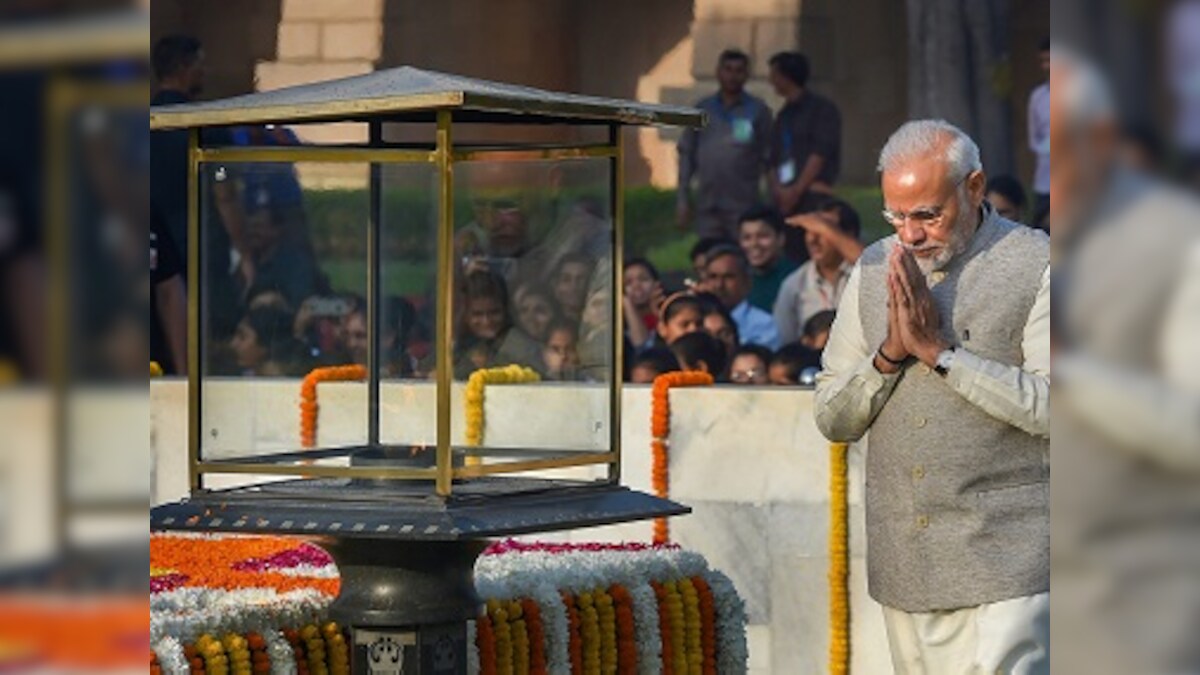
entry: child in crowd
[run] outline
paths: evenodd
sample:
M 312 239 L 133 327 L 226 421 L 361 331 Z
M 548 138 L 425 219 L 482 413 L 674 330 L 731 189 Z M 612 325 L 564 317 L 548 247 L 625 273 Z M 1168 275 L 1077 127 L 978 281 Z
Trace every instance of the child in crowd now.
M 631 369 L 629 382 L 635 384 L 652 384 L 655 378 L 662 374 L 680 370 L 679 362 L 671 350 L 659 347 L 655 347 L 647 350 L 636 358 Z
M 545 379 L 550 380 L 573 380 L 577 379 L 579 363 L 578 344 L 578 332 L 575 324 L 566 320 L 559 319 L 552 323 L 547 331 L 547 341 L 541 353 L 545 368 Z
M 637 258 L 626 263 L 623 274 L 624 292 L 623 300 L 624 306 L 625 329 L 635 347 L 640 349 L 646 346 L 651 340 L 658 322 L 658 309 L 663 299 L 663 291 L 658 271 L 647 259 Z
M 662 346 L 669 346 L 684 335 L 703 330 L 703 313 L 704 309 L 701 301 L 694 296 L 686 293 L 678 293 L 668 298 L 663 304 L 660 320 L 657 326 L 657 332 Z
M 758 207 L 742 215 L 739 222 L 739 243 L 752 269 L 752 283 L 748 298 L 749 304 L 771 313 L 783 282 L 798 266 L 784 255 L 785 235 L 785 224 L 776 211 L 763 207 Z
M 552 323 L 559 317 L 559 312 L 554 299 L 548 291 L 530 284 L 520 286 L 514 296 L 517 325 L 529 336 L 539 342 L 544 342 L 547 337 L 547 332 Z
M 521 330 L 512 326 L 508 306 L 508 296 L 505 282 L 499 275 L 485 271 L 475 271 L 467 275 L 460 290 L 462 299 L 455 349 L 455 377 L 464 380 L 475 370 L 483 367 L 514 364 L 541 369 L 541 347 Z
M 806 347 L 819 353 L 823 351 L 828 341 L 830 332 L 837 313 L 833 310 L 826 310 L 813 315 L 805 324 L 800 342 Z
M 810 317 L 821 311 L 836 309 L 855 263 L 864 248 L 858 240 L 860 225 L 859 217 L 852 207 L 839 199 L 831 198 L 818 211 L 789 217 L 786 222 L 793 227 L 804 230 L 804 239 L 810 259 L 784 280 L 774 306 L 773 313 L 781 341 L 785 344 L 800 340 L 804 326 Z
M 785 386 L 794 386 L 800 384 L 801 373 L 808 367 L 820 367 L 820 354 L 799 343 L 792 343 L 781 348 L 771 360 L 768 370 L 768 378 L 771 384 Z
M 681 337 L 671 344 L 671 350 L 678 360 L 682 370 L 704 372 L 713 376 L 718 381 L 722 379 L 725 372 L 727 358 L 723 346 L 714 338 L 703 332 L 694 332 Z
M 772 352 L 767 348 L 760 345 L 746 345 L 741 347 L 735 352 L 730 365 L 730 382 L 735 384 L 758 385 L 764 385 L 769 383 L 768 374 L 768 367 L 772 360 Z
M 563 257 L 551 277 L 553 294 L 564 317 L 578 321 L 582 314 L 593 269 L 593 263 L 589 257 L 579 254 L 570 254 Z

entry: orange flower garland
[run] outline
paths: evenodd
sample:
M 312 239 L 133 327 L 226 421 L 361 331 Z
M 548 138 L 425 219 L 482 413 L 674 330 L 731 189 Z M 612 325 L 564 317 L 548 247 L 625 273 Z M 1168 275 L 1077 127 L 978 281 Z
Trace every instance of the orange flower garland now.
M 580 615 L 575 605 L 574 598 L 570 593 L 562 592 L 562 599 L 567 611 L 569 631 L 569 649 L 572 672 L 583 673 L 583 646 Z
M 703 651 L 702 671 L 704 675 L 716 675 L 716 633 L 715 600 L 711 589 L 703 577 L 697 576 L 691 579 L 699 598 Z
M 479 652 L 480 667 L 481 675 L 496 675 L 497 671 L 495 637 L 490 618 L 485 611 L 477 620 L 476 629 L 476 642 Z
M 317 385 L 322 382 L 347 381 L 360 381 L 366 379 L 367 375 L 365 366 L 355 364 L 353 365 L 322 367 L 313 369 L 302 381 L 300 395 L 301 427 L 300 434 L 302 448 L 309 448 L 315 447 L 318 409 L 317 398 Z
M 525 618 L 528 634 L 528 640 L 531 648 L 529 670 L 532 675 L 545 675 L 548 671 L 545 650 L 545 635 L 539 607 L 535 601 L 527 598 L 521 600 L 521 604 Z
M 669 462 L 668 447 L 670 428 L 670 415 L 669 392 L 671 388 L 713 385 L 714 380 L 710 374 L 690 371 L 665 373 L 655 378 L 652 389 L 651 434 L 652 438 L 651 445 L 653 456 L 652 480 L 656 496 L 664 499 L 669 497 Z M 654 525 L 654 542 L 660 544 L 669 542 L 669 528 L 666 518 L 657 518 Z
M 650 584 L 656 595 L 659 618 L 659 627 L 662 643 L 662 672 L 670 674 L 675 672 L 674 665 L 675 661 L 673 651 L 674 639 L 671 628 L 671 621 L 668 606 L 668 595 L 664 584 L 651 580 Z
M 634 617 L 633 599 L 628 590 L 622 584 L 615 584 L 608 590 L 614 601 L 616 616 L 617 635 L 618 673 L 630 673 L 637 672 L 638 661 L 637 656 L 636 629 Z

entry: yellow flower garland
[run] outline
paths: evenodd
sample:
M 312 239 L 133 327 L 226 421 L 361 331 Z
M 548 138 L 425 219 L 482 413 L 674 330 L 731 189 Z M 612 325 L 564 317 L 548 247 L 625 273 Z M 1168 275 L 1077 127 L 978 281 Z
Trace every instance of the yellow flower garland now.
M 528 632 L 523 609 L 520 603 L 516 601 L 509 601 L 507 605 L 509 617 L 511 621 L 511 630 L 513 642 L 513 668 L 515 675 L 529 675 L 530 670 L 529 665 L 530 646 Z
M 479 447 L 483 443 L 485 423 L 484 411 L 485 389 L 490 384 L 523 384 L 541 381 L 540 375 L 530 368 L 519 366 L 514 364 L 502 367 L 486 368 L 474 371 L 468 379 L 464 395 L 465 440 L 468 447 Z M 479 457 L 467 457 L 467 463 L 473 465 L 479 464 Z
M 830 518 L 829 551 L 830 615 L 830 635 L 829 672 L 833 675 L 844 675 L 849 672 L 850 650 L 849 569 L 848 511 L 847 444 L 835 443 L 830 445 Z
M 513 675 L 514 647 L 512 637 L 512 629 L 508 622 L 509 616 L 507 609 L 499 601 L 489 600 L 487 604 L 493 624 L 494 635 L 495 633 L 497 671 L 498 675 Z
M 577 602 L 579 609 L 583 647 L 583 671 L 585 675 L 598 675 L 601 671 L 601 639 L 598 613 L 595 606 L 595 601 L 592 593 L 585 592 L 577 595 Z
M 702 622 L 700 611 L 699 597 L 694 585 L 690 579 L 684 578 L 677 583 L 683 605 L 687 671 L 689 675 L 702 675 L 703 665 Z
M 667 608 L 670 626 L 671 649 L 673 653 L 674 670 L 677 675 L 688 675 L 688 661 L 686 627 L 683 602 L 676 582 L 669 581 L 664 584 L 667 596 Z M 668 648 L 664 644 L 664 649 Z
M 602 674 L 616 673 L 618 668 L 617 629 L 616 622 L 616 614 L 612 596 L 602 589 L 597 589 L 594 594 L 600 633 L 600 666 Z

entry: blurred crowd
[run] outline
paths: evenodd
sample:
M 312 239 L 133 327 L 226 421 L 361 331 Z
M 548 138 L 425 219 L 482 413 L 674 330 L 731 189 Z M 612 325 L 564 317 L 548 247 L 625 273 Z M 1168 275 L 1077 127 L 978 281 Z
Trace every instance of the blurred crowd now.
M 708 126 L 685 132 L 679 144 L 678 226 L 698 234 L 687 278 L 662 274 L 636 250 L 623 270 L 624 363 L 613 363 L 610 306 L 613 274 L 606 199 L 571 188 L 562 166 L 514 167 L 478 165 L 459 178 L 470 194 L 472 221 L 456 231 L 455 308 L 452 363 L 457 379 L 478 368 L 513 363 L 530 366 L 550 380 L 605 380 L 613 367 L 622 367 L 627 382 L 643 383 L 674 369 L 699 369 L 732 384 L 810 385 L 850 272 L 863 249 L 861 215 L 836 195 L 842 144 L 841 113 L 831 100 L 808 88 L 810 64 L 805 54 L 783 51 L 770 59 L 770 82 L 785 103 L 777 113 L 745 90 L 750 62 L 746 54 L 733 48 L 718 56 L 718 91 L 696 103 L 708 115 Z M 333 287 L 310 240 L 302 188 L 293 165 L 258 163 L 204 168 L 201 175 L 206 323 L 203 370 L 210 375 L 301 376 L 315 366 L 366 362 L 368 306 L 361 293 Z M 169 374 L 186 372 L 187 131 L 156 131 L 151 136 L 153 180 L 151 358 Z M 434 296 L 427 290 L 381 299 L 381 370 L 386 377 L 430 378 L 436 368 Z M 1047 84 L 1030 96 L 1030 147 L 1039 159 L 1030 200 L 1021 181 L 1009 175 L 991 178 L 987 199 L 1005 217 L 1045 225 L 1048 186 Z M 152 49 L 156 106 L 186 103 L 200 97 L 205 83 L 204 47 L 192 37 L 175 35 L 161 38 Z M 288 129 L 268 126 L 206 129 L 207 145 L 249 146 L 294 145 L 300 142 Z

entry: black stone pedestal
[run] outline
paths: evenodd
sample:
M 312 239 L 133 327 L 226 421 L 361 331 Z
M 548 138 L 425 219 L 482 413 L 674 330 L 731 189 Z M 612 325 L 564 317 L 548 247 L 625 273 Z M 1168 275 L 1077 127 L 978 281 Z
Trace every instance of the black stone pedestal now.
M 466 621 L 475 617 L 481 602 L 474 591 L 473 570 L 476 559 L 486 546 L 486 541 L 419 542 L 388 539 L 337 538 L 316 541 L 335 559 L 341 578 L 341 592 L 329 609 L 331 619 L 348 630 L 347 641 L 351 648 L 351 672 L 355 675 L 381 674 L 458 675 L 466 672 L 467 637 Z

